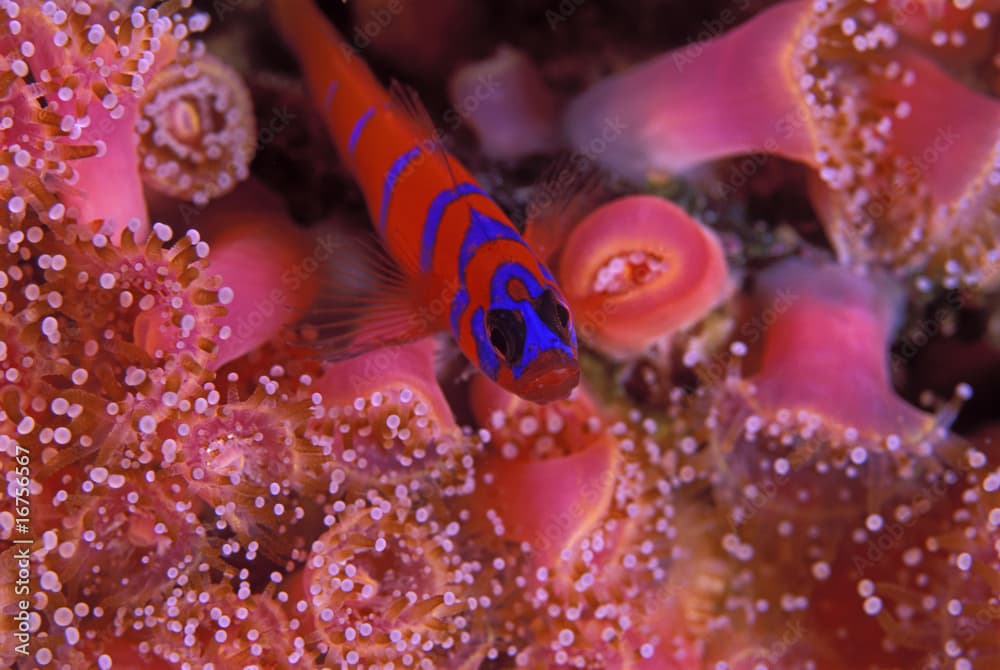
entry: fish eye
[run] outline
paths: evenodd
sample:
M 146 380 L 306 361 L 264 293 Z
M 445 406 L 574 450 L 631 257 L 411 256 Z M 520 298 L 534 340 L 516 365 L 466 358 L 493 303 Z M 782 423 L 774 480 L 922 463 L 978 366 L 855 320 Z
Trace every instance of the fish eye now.
M 561 327 L 565 329 L 568 328 L 570 315 L 567 307 L 561 303 L 557 303 L 556 307 L 556 311 Z
M 509 364 L 515 364 L 522 358 L 526 337 L 526 328 L 522 315 L 515 310 L 503 309 L 492 309 L 487 313 L 486 322 L 487 334 L 495 351 Z
M 568 309 L 555 295 L 552 289 L 547 289 L 535 300 L 535 310 L 539 317 L 550 330 L 560 336 L 564 341 L 568 340 L 569 335 L 570 313 Z

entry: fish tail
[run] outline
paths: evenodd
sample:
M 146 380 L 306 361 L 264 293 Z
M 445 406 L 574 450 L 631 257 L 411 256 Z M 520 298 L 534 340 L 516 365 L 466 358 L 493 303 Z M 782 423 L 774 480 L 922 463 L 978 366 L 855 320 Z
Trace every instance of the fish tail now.
M 375 107 L 388 105 L 389 97 L 364 61 L 318 8 L 313 0 L 274 0 L 268 4 L 279 32 L 300 63 L 312 97 L 321 105 L 321 112 L 341 155 L 348 157 L 359 119 L 369 116 Z

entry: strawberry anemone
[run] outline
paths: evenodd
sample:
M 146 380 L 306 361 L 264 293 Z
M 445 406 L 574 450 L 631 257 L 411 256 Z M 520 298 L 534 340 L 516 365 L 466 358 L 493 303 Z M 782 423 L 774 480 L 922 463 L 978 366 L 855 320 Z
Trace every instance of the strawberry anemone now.
M 972 437 L 964 452 L 965 459 L 945 478 L 929 482 L 909 500 L 877 517 L 885 521 L 856 530 L 848 555 L 853 573 L 864 579 L 858 583 L 855 609 L 878 622 L 884 637 L 882 644 L 913 654 L 922 654 L 921 663 L 929 664 L 947 658 L 957 668 L 988 668 L 1000 658 L 1000 515 L 1000 471 L 998 454 L 987 430 Z
M 30 331 L 60 345 L 62 355 L 78 366 L 86 368 L 90 391 L 116 401 L 136 392 L 146 399 L 160 393 L 182 394 L 195 390 L 206 377 L 206 369 L 216 354 L 218 341 L 228 338 L 228 330 L 215 321 L 225 314 L 225 305 L 232 301 L 233 292 L 207 271 L 208 246 L 193 229 L 176 239 L 170 227 L 158 223 L 144 243 L 136 242 L 139 225 L 125 227 L 119 244 L 78 225 L 67 229 L 64 238 L 58 263 L 46 262 L 46 255 L 38 256 L 38 263 L 45 266 L 45 292 L 60 296 L 56 307 L 51 299 L 24 309 L 18 317 Z
M 605 354 L 621 358 L 641 354 L 656 343 L 704 318 L 723 298 L 729 288 L 726 260 L 720 243 L 714 233 L 669 201 L 651 195 L 636 195 L 617 199 L 593 211 L 571 231 L 560 255 L 573 261 L 563 263 L 558 270 L 560 284 L 573 311 L 581 338 Z
M 154 605 L 134 613 L 132 628 L 145 638 L 137 647 L 142 662 L 154 667 L 183 667 L 214 668 L 237 667 L 252 669 L 272 668 L 279 670 L 298 668 L 310 669 L 316 667 L 312 654 L 307 651 L 305 641 L 300 633 L 301 621 L 295 616 L 289 615 L 275 599 L 276 584 L 272 582 L 263 593 L 252 593 L 248 581 L 241 580 L 236 584 L 195 582 L 173 590 L 170 595 Z
M 303 619 L 303 632 L 317 641 L 327 663 L 353 669 L 398 664 L 454 670 L 473 670 L 485 656 L 491 638 L 483 620 L 489 611 L 496 567 L 475 556 L 462 556 L 462 549 L 476 546 L 461 540 L 462 512 L 449 521 L 423 507 L 413 507 L 408 499 L 395 494 L 392 501 L 375 495 L 349 504 L 341 500 L 332 505 L 327 531 L 315 541 L 303 569 L 291 577 L 291 598 L 285 607 Z
M 234 535 L 237 541 L 224 551 L 245 550 L 249 560 L 260 550 L 268 557 L 287 558 L 298 547 L 288 538 L 294 525 L 307 515 L 301 503 L 303 491 L 312 487 L 321 469 L 321 457 L 304 436 L 312 399 L 295 400 L 279 398 L 278 385 L 262 375 L 260 384 L 249 398 L 241 401 L 233 391 L 226 399 L 209 384 L 205 393 L 179 409 L 176 416 L 158 426 L 155 436 L 144 441 L 142 448 L 151 458 L 185 482 L 186 488 L 215 513 L 215 532 Z
M 896 282 L 883 275 L 863 276 L 839 265 L 789 258 L 760 275 L 756 296 L 761 319 L 752 324 L 768 323 L 757 353 L 757 370 L 745 379 L 735 373 L 704 392 L 713 406 L 709 418 L 717 432 L 710 442 L 727 464 L 714 476 L 721 496 L 725 498 L 733 524 L 758 514 L 763 506 L 785 515 L 787 498 L 797 499 L 798 513 L 825 516 L 824 503 L 832 495 L 846 508 L 862 509 L 869 498 L 877 500 L 880 490 L 868 490 L 864 477 L 897 479 L 901 484 L 930 466 L 927 462 L 949 463 L 960 456 L 948 429 L 961 399 L 967 397 L 970 389 L 959 387 L 956 400 L 944 404 L 936 415 L 916 408 L 895 394 L 889 377 L 888 344 L 900 318 L 903 293 Z M 747 354 L 745 343 L 737 342 L 731 347 L 737 357 Z
M 974 74 L 977 68 L 990 60 L 992 43 L 1000 11 L 1000 3 L 995 0 L 944 2 L 937 0 L 888 0 L 889 19 L 899 28 L 901 36 L 953 70 L 963 74 Z
M 91 464 L 66 468 L 42 482 L 33 497 L 46 503 L 35 506 L 33 522 L 46 529 L 36 541 L 31 564 L 33 585 L 32 606 L 40 617 L 31 651 L 37 665 L 63 668 L 106 664 L 105 646 L 116 646 L 125 635 L 120 622 L 132 616 L 136 603 L 156 602 L 172 588 L 206 571 L 224 567 L 210 549 L 206 533 L 197 516 L 198 506 L 184 499 L 182 482 L 161 480 L 158 487 L 146 485 L 156 477 L 152 469 L 147 469 L 144 479 L 127 470 Z M 115 663 L 124 662 L 127 656 L 115 656 Z
M 96 465 L 63 470 L 42 483 L 42 492 L 51 502 L 51 523 L 37 554 L 40 585 L 51 594 L 57 594 L 72 605 L 81 602 L 110 611 L 133 602 L 148 600 L 170 587 L 180 575 L 195 572 L 202 553 L 209 554 L 205 533 L 196 515 L 199 507 L 183 498 L 183 483 L 176 479 L 165 479 L 162 487 L 148 487 L 132 480 L 135 475 Z
M 1000 103 L 965 87 L 915 50 L 902 46 L 887 4 L 837 0 L 829 2 L 787 2 L 771 7 L 744 24 L 704 44 L 694 56 L 686 49 L 675 50 L 600 82 L 573 101 L 565 118 L 568 132 L 575 146 L 585 148 L 609 117 L 619 120 L 630 131 L 597 157 L 602 164 L 634 180 L 683 171 L 708 161 L 744 153 L 761 152 L 789 158 L 813 168 L 813 196 L 829 237 L 841 258 L 857 262 L 879 262 L 973 285 L 989 284 L 996 276 L 984 276 L 995 263 L 1000 223 L 996 210 L 1000 191 Z M 732 186 L 722 184 L 722 196 Z
M 465 491 L 472 485 L 473 449 L 456 424 L 450 408 L 434 376 L 433 363 L 434 341 L 428 339 L 414 343 L 378 349 L 352 359 L 326 365 L 321 376 L 315 383 L 315 389 L 323 398 L 306 433 L 327 460 L 324 478 L 331 494 L 357 493 L 373 488 L 390 494 L 399 485 L 424 491 L 418 495 L 449 496 Z
M 758 318 L 750 323 L 760 341 L 758 370 L 746 380 L 728 380 L 727 385 L 744 395 L 755 412 L 745 422 L 752 433 L 795 436 L 795 430 L 807 430 L 810 437 L 820 426 L 834 444 L 864 446 L 874 450 L 927 453 L 955 413 L 946 409 L 937 417 L 910 405 L 894 392 L 889 374 L 888 346 L 901 318 L 904 295 L 899 283 L 878 271 L 866 276 L 844 267 L 820 261 L 788 259 L 759 275 L 756 288 Z M 733 346 L 741 354 L 747 352 L 744 343 Z
M 822 665 L 838 655 L 837 630 L 851 629 L 852 638 L 870 641 L 872 663 L 888 663 L 879 625 L 859 612 L 845 610 L 841 594 L 854 588 L 843 550 L 864 533 L 880 530 L 888 512 L 916 498 L 927 487 L 955 481 L 955 469 L 963 458 L 963 446 L 948 430 L 958 402 L 947 403 L 934 415 L 911 406 L 895 394 L 889 379 L 888 344 L 900 318 L 903 294 L 897 282 L 877 273 L 866 276 L 826 262 L 788 259 L 760 274 L 756 292 L 757 328 L 769 324 L 752 339 L 761 339 L 755 373 L 742 380 L 735 371 L 725 380 L 698 393 L 710 398 L 703 412 L 711 432 L 708 445 L 718 464 L 712 476 L 713 493 L 730 527 L 721 540 L 737 578 L 725 602 L 726 629 L 736 636 L 712 641 L 709 657 L 720 659 L 733 657 L 733 640 L 780 640 L 790 625 L 795 630 L 781 647 L 782 664 L 796 658 Z M 910 503 L 907 524 L 927 512 Z M 744 343 L 733 344 L 737 357 L 747 353 Z M 842 627 L 825 625 L 836 616 Z
M 36 483 L 51 481 L 50 475 L 72 464 L 118 470 L 126 468 L 148 469 L 154 458 L 147 445 L 160 426 L 207 392 L 205 367 L 213 355 L 216 340 L 225 334 L 212 319 L 224 313 L 228 291 L 204 272 L 207 247 L 193 231 L 167 247 L 173 233 L 158 223 L 144 244 L 135 243 L 131 228 L 125 228 L 119 245 L 85 227 L 65 226 L 60 239 L 51 231 L 37 225 L 8 233 L 8 249 L 16 252 L 21 264 L 7 268 L 4 307 L 4 381 L 0 386 L 0 432 L 32 452 Z M 14 504 L 5 499 L 3 508 Z
M 470 408 L 477 424 L 488 432 L 491 451 L 508 460 L 528 460 L 573 454 L 583 449 L 606 428 L 604 413 L 587 388 L 582 386 L 574 390 L 566 400 L 544 405 L 539 405 L 508 392 L 482 375 L 478 375 L 470 382 L 469 393 Z
M 568 398 L 541 407 L 514 397 L 484 379 L 473 383 L 472 410 L 490 433 L 490 449 L 478 467 L 478 484 L 470 502 L 474 515 L 492 526 L 494 535 L 516 545 L 523 558 L 506 565 L 516 576 L 504 602 L 505 622 L 500 632 L 518 665 L 528 667 L 635 668 L 698 668 L 699 655 L 685 607 L 695 597 L 671 585 L 673 562 L 690 556 L 688 538 L 679 536 L 675 493 L 698 478 L 694 468 L 678 467 L 677 455 L 662 448 L 657 440 L 665 431 L 654 421 L 635 414 L 625 421 L 608 418 L 582 387 Z M 693 519 L 689 527 L 701 527 Z
M 331 240 L 324 234 L 314 236 L 295 225 L 283 205 L 274 194 L 252 181 L 240 185 L 230 196 L 215 202 L 200 213 L 197 222 L 212 250 L 208 260 L 207 272 L 219 276 L 224 285 L 238 287 L 232 294 L 225 315 L 213 319 L 228 336 L 219 339 L 217 352 L 208 366 L 213 371 L 273 340 L 292 338 L 288 329 L 304 315 L 316 296 L 321 282 L 320 261 L 331 253 Z M 275 362 L 290 363 L 295 357 L 292 351 L 287 360 Z
M 1000 583 L 997 578 L 997 491 L 1000 481 L 994 456 L 971 445 L 963 445 L 962 460 L 947 468 L 927 468 L 903 482 L 894 483 L 891 493 L 870 505 L 863 513 L 853 515 L 834 562 L 825 566 L 810 603 L 815 617 L 840 632 L 840 637 L 859 641 L 858 650 L 864 651 L 852 657 L 853 663 L 869 667 L 897 664 L 903 667 L 939 667 L 946 658 L 951 668 L 988 668 L 995 662 L 999 651 L 996 600 Z
M 199 44 L 190 52 L 162 69 L 151 79 L 139 103 L 140 115 L 136 124 L 141 173 L 145 184 L 160 192 L 201 205 L 232 190 L 239 182 L 247 178 L 257 139 L 256 124 L 249 92 L 237 72 L 217 58 L 205 52 L 203 45 Z
M 26 0 L 5 2 L 0 10 L 0 45 L 5 53 L 14 55 L 0 66 L 1 155 L 0 167 L 10 182 L 5 187 L 10 213 L 17 215 L 29 206 L 36 209 L 45 223 L 57 223 L 67 216 L 87 224 L 97 221 L 114 240 L 132 221 L 138 222 L 137 236 L 144 237 L 149 226 L 139 173 L 135 131 L 139 98 L 147 82 L 161 68 L 189 49 L 186 36 L 207 26 L 205 14 L 184 15 L 191 0 L 177 0 L 152 8 L 139 6 L 123 11 L 119 3 L 106 0 L 87 2 L 47 2 Z

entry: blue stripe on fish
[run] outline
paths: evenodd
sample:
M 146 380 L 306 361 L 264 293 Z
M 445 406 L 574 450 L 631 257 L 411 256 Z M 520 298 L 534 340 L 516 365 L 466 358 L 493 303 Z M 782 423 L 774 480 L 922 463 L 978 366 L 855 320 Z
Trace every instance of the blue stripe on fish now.
M 339 86 L 339 81 L 331 81 L 327 89 L 325 96 L 323 108 L 324 112 L 328 111 L 333 102 L 333 98 Z
M 452 331 L 457 340 L 460 336 L 459 331 L 461 318 L 470 303 L 470 299 L 467 288 L 463 285 L 456 293 L 452 301 L 450 316 Z
M 488 242 L 503 239 L 515 241 L 523 245 L 524 241 L 514 228 L 472 209 L 471 214 L 471 220 L 462 242 L 459 255 L 459 278 L 464 284 L 466 268 L 468 264 L 482 245 Z
M 418 145 L 399 156 L 393 163 L 386 175 L 384 184 L 382 201 L 378 224 L 379 232 L 384 235 L 390 201 L 397 181 L 401 175 L 407 168 L 410 163 L 420 155 L 422 148 Z
M 541 275 L 554 284 L 556 284 L 556 280 L 549 270 L 540 261 L 536 264 Z
M 486 193 L 476 184 L 467 182 L 458 185 L 453 189 L 441 192 L 434 200 L 428 210 L 423 229 L 420 253 L 420 267 L 423 272 L 429 272 L 432 266 L 437 233 L 444 214 L 447 207 L 464 196 L 471 194 L 478 194 L 488 197 Z M 474 221 L 470 228 L 474 225 Z
M 371 106 L 362 114 L 355 124 L 350 135 L 348 145 L 349 153 L 353 154 L 356 148 L 357 142 L 359 141 L 361 133 L 369 120 L 373 117 L 375 111 L 375 107 Z

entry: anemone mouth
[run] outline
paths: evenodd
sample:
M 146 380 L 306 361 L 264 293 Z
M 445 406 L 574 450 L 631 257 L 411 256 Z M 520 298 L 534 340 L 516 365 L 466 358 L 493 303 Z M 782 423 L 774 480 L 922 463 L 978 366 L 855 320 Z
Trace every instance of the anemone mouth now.
M 570 268 L 560 268 L 560 283 L 576 317 L 577 331 L 582 339 L 603 353 L 620 358 L 638 355 L 655 342 L 701 320 L 723 300 L 730 286 L 728 266 L 722 245 L 716 234 L 671 202 L 652 195 L 634 195 L 620 198 L 603 205 L 587 216 L 569 235 L 563 254 L 578 261 Z
M 536 403 L 542 404 L 566 398 L 579 383 L 581 375 L 579 365 L 575 358 L 564 353 L 550 351 L 539 355 L 515 382 L 512 390 L 523 398 Z
M 257 131 L 250 94 L 238 73 L 223 62 L 207 53 L 195 53 L 166 67 L 154 77 L 142 101 L 140 118 L 137 125 L 140 140 L 138 145 L 143 179 L 148 186 L 168 195 L 204 205 L 211 199 L 226 194 L 249 175 L 249 164 L 256 150 Z

